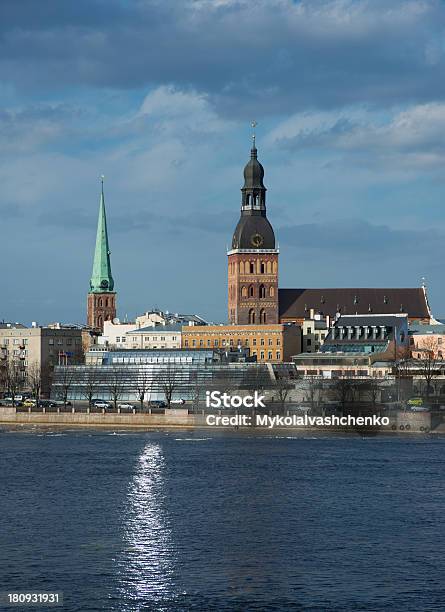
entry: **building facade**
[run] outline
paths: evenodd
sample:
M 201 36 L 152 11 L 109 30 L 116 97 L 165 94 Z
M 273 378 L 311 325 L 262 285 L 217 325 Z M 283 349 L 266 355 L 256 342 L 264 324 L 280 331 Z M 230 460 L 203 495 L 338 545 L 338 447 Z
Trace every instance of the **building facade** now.
M 294 325 L 268 324 L 258 325 L 248 324 L 246 325 L 212 325 L 200 327 L 190 326 L 182 327 L 182 345 L 183 349 L 205 348 L 236 350 L 238 347 L 250 349 L 250 356 L 255 357 L 259 363 L 270 362 L 289 362 L 292 356 L 301 351 L 301 328 Z
M 244 185 L 241 190 L 241 215 L 233 235 L 231 248 L 228 252 L 228 319 L 231 324 L 241 325 L 278 324 L 278 249 L 276 248 L 274 232 L 266 214 L 266 189 L 263 182 L 264 170 L 257 158 L 257 151 L 254 139 L 251 151 L 251 157 L 244 169 Z
M 60 363 L 79 363 L 83 356 L 83 328 L 63 326 L 40 327 L 35 324 L 29 328 L 19 324 L 6 324 L 0 326 L 0 366 L 4 367 L 11 362 L 15 362 L 23 376 L 23 387 L 27 389 L 28 379 L 32 371 L 32 375 L 40 375 L 43 394 L 48 394 L 53 367 Z
M 128 331 L 126 335 L 127 339 L 126 344 L 127 348 L 136 349 L 177 349 L 181 348 L 182 324 L 164 325 L 151 326 Z
M 112 276 L 106 216 L 103 185 L 102 181 L 96 241 L 92 274 L 90 281 L 90 288 L 87 299 L 87 324 L 91 329 L 103 331 L 105 321 L 112 321 L 116 316 L 116 293 L 114 290 L 114 280 Z
M 166 389 L 173 400 L 178 399 L 192 400 L 197 403 L 204 403 L 206 390 L 218 390 L 251 391 L 255 389 L 272 389 L 276 381 L 273 366 L 249 362 L 245 351 L 196 350 L 141 350 L 101 351 L 96 348 L 86 355 L 85 365 L 62 367 L 56 367 L 51 395 L 55 399 L 62 397 L 64 390 L 68 390 L 68 399 L 86 399 L 89 393 L 106 400 L 116 399 L 137 402 L 142 396 L 144 401 L 153 401 L 166 400 Z

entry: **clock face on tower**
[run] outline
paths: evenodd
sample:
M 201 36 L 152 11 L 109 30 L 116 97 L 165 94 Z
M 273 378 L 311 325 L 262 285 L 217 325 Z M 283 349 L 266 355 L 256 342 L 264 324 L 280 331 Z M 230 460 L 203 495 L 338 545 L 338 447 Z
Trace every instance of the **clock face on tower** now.
M 262 245 L 264 241 L 264 239 L 262 235 L 258 233 L 256 233 L 251 236 L 251 244 L 256 248 L 260 248 Z
M 105 279 L 101 281 L 101 287 L 105 289 L 106 287 L 107 289 L 109 282 L 108 284 L 108 280 Z

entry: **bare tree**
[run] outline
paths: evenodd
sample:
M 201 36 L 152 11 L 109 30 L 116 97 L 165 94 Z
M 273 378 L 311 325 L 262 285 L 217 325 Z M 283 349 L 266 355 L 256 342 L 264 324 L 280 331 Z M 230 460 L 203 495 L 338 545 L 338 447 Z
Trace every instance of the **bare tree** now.
M 157 386 L 159 387 L 163 394 L 168 408 L 170 408 L 173 395 L 178 388 L 180 388 L 180 378 L 179 373 L 174 364 L 166 364 L 166 367 L 162 366 L 157 374 L 156 379 Z
M 152 376 L 150 370 L 146 369 L 142 369 L 136 374 L 137 378 L 136 383 L 136 389 L 138 397 L 140 404 L 141 411 L 143 410 L 143 406 L 146 394 L 151 389 L 152 385 Z
M 316 374 L 310 371 L 305 378 L 305 384 L 308 392 L 306 397 L 310 404 L 311 412 L 314 413 L 315 409 L 320 403 L 322 393 L 323 383 L 320 377 Z
M 7 390 L 10 395 L 12 399 L 13 405 L 15 405 L 15 399 L 18 393 L 23 386 L 24 382 L 24 375 L 21 364 L 18 360 L 12 359 L 8 361 L 5 372 L 6 380 L 6 384 Z
M 294 384 L 285 376 L 283 372 L 276 372 L 275 388 L 278 399 L 281 409 L 282 413 L 284 413 L 285 405 L 286 402 L 291 390 L 294 388 Z
M 36 402 L 36 406 L 39 405 L 42 387 L 42 375 L 41 368 L 38 362 L 36 361 L 28 366 L 27 373 L 27 380 L 29 387 Z
M 421 347 L 417 348 L 416 350 L 421 356 L 416 359 L 419 366 L 419 373 L 425 383 L 425 395 L 428 400 L 432 389 L 432 380 L 441 373 L 441 367 L 443 363 L 443 359 L 439 350 L 438 341 L 436 337 L 432 336 L 427 338 L 426 338 Z
M 111 366 L 108 375 L 108 390 L 114 406 L 114 409 L 117 410 L 117 405 L 119 400 L 122 396 L 125 388 L 125 383 L 127 379 L 128 374 L 122 367 L 116 366 Z
M 348 403 L 352 403 L 354 400 L 355 390 L 355 386 L 354 381 L 348 378 L 342 376 L 335 379 L 334 384 L 332 389 L 334 397 L 341 407 L 342 414 L 344 415 L 346 412 L 346 407 Z
M 60 400 L 62 400 L 66 409 L 68 401 L 69 394 L 74 382 L 75 382 L 77 370 L 71 366 L 65 366 L 58 366 L 57 369 L 56 380 L 57 394 Z
M 98 387 L 98 383 L 100 379 L 100 373 L 96 365 L 91 366 L 87 366 L 82 382 L 82 395 L 87 399 L 90 410 L 92 405 L 92 400 L 96 394 Z

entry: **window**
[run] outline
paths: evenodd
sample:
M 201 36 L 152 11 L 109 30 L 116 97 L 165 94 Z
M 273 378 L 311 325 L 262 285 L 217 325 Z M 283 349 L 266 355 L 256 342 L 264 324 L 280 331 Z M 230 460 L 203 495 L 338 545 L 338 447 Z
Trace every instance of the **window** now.
M 249 312 L 249 324 L 255 324 L 255 313 L 253 309 L 250 309 Z
M 9 344 L 9 339 L 7 338 L 5 338 L 3 342 L 4 346 L 8 346 Z
M 211 341 L 209 338 L 207 341 L 207 347 L 210 347 L 211 345 Z
M 248 347 L 249 345 L 249 339 L 246 338 L 245 341 L 245 346 Z
M 281 359 L 281 355 L 280 351 L 277 351 L 276 354 L 276 359 L 279 360 Z
M 204 341 L 201 339 L 199 342 L 199 346 L 202 347 L 204 346 Z
M 311 334 L 312 333 L 312 329 L 313 328 L 309 327 L 307 329 L 307 334 Z
M 250 262 L 249 269 L 250 269 L 250 273 L 253 274 L 255 273 L 255 266 L 254 262 Z
M 177 339 L 176 335 L 175 337 L 174 335 L 172 338 L 172 341 L 176 341 Z
M 222 339 L 222 346 L 225 346 L 226 344 L 226 340 L 224 339 Z
M 260 343 L 261 346 L 264 346 L 265 344 L 265 339 L 263 338 L 261 338 Z
M 66 340 L 66 344 L 69 346 L 72 345 L 72 340 L 71 338 L 67 338 Z
M 274 287 L 272 287 L 274 286 L 270 287 L 269 291 L 269 295 L 270 297 L 274 297 L 275 291 Z
M 214 342 L 214 346 L 217 347 L 219 346 L 219 342 L 218 339 L 215 339 Z
M 51 338 L 49 340 L 49 345 L 54 345 L 54 340 L 55 339 Z
M 263 308 L 260 312 L 260 323 L 265 324 L 266 322 L 266 312 Z
M 122 337 L 122 341 L 121 339 L 122 343 L 124 343 L 126 342 L 126 337 Z
M 254 297 L 254 288 L 252 284 L 249 288 L 249 297 Z
M 230 346 L 233 346 L 234 342 L 233 339 L 230 339 L 229 342 Z
M 161 341 L 165 341 L 165 337 L 160 337 L 160 341 L 163 342 Z
M 255 337 L 252 341 L 252 345 L 255 346 L 257 345 L 257 340 Z
M 272 351 L 269 351 L 268 354 L 268 359 L 271 360 L 272 360 L 273 356 Z
M 24 339 L 23 340 L 23 344 L 26 345 L 28 344 L 28 339 L 26 338 Z
M 306 344 L 308 345 L 306 346 L 311 346 L 311 339 L 307 339 Z
M 19 339 L 15 338 L 13 340 L 13 345 L 18 345 L 19 343 Z
M 193 339 L 192 342 L 192 346 L 195 347 L 196 347 L 196 339 Z M 163 340 L 162 336 L 161 338 L 161 342 Z
M 281 341 L 280 338 L 277 338 L 276 345 L 279 346 L 281 345 Z
M 272 346 L 273 342 L 271 338 L 269 338 L 268 341 L 268 346 Z
M 263 275 L 266 271 L 266 267 L 264 262 L 261 262 L 260 267 L 260 271 Z
M 81 339 L 79 338 L 78 338 L 75 340 L 75 344 L 78 345 L 82 344 L 81 343 Z
M 186 339 L 184 342 L 184 346 L 187 347 L 189 346 L 189 341 Z
M 264 359 L 265 358 L 265 354 L 264 351 L 261 351 L 260 354 L 260 359 Z
M 120 337 L 116 337 L 116 342 L 119 343 L 121 341 Z
M 243 297 L 247 297 L 248 294 L 247 287 L 243 286 L 241 292 L 241 296 Z
M 259 297 L 262 299 L 266 298 L 266 289 L 264 285 L 260 285 L 259 290 Z
M 57 342 L 57 343 L 59 346 L 63 345 L 63 339 L 59 338 Z

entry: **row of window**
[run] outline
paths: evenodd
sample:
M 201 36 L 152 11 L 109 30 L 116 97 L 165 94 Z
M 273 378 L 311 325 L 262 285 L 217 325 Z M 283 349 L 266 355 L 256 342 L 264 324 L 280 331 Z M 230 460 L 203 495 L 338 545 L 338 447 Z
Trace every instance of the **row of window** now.
M 17 346 L 28 346 L 28 338 L 13 338 L 11 344 Z M 73 338 L 57 338 L 57 345 L 61 346 L 65 343 L 68 347 L 69 346 L 73 345 Z M 9 343 L 10 338 L 3 338 L 3 347 L 9 346 L 10 342 Z M 48 338 L 48 345 L 55 345 L 55 339 L 53 338 Z M 78 337 L 75 341 L 75 345 L 80 345 L 82 340 Z
M 260 299 L 264 299 L 267 297 L 275 297 L 275 286 L 270 286 L 268 292 L 265 285 L 261 284 L 258 289 L 258 296 Z M 244 286 L 241 289 L 241 297 L 256 297 L 256 292 L 255 290 L 256 288 L 253 284 L 248 287 Z
M 277 274 L 277 261 L 269 261 L 265 262 L 261 261 L 241 261 L 238 265 L 240 274 Z M 229 262 L 229 269 L 231 274 L 234 274 L 236 270 L 236 262 Z
M 260 310 L 259 316 L 259 320 L 257 320 L 257 317 L 254 309 L 250 309 L 249 312 L 248 318 L 249 324 L 253 324 L 257 323 L 264 324 L 267 322 L 267 318 L 266 311 L 263 309 Z
M 262 360 L 266 359 L 265 358 L 265 353 L 264 351 L 260 351 L 259 359 Z M 281 354 L 280 351 L 276 351 L 276 355 L 275 359 L 278 360 L 282 359 L 281 358 Z M 268 360 L 273 360 L 273 353 L 272 351 L 268 351 Z M 252 355 L 258 357 L 257 352 L 258 351 L 252 351 Z
M 165 336 L 161 336 L 160 335 L 159 340 L 157 336 L 149 337 L 151 336 L 145 336 L 144 339 L 145 342 L 149 342 L 151 341 L 155 342 L 159 341 L 163 342 L 167 341 Z M 125 343 L 126 341 L 126 337 L 124 336 L 122 337 L 116 337 L 116 343 Z M 170 339 L 173 341 L 177 341 L 177 336 L 174 336 Z M 133 336 L 132 340 L 134 343 L 136 341 L 134 337 Z
M 103 307 L 108 308 L 106 307 L 111 307 L 115 304 L 113 302 L 113 298 L 107 298 L 109 297 L 105 298 L 98 298 L 96 301 L 96 306 L 99 307 Z
M 219 339 L 213 339 L 213 347 L 217 347 L 221 346 L 223 347 L 228 346 L 232 347 L 237 346 L 242 346 L 249 347 L 250 345 L 250 340 L 246 338 L 244 342 L 239 338 L 237 341 L 236 346 L 233 338 L 228 341 L 223 338 L 220 345 Z M 189 340 L 185 338 L 184 345 L 185 348 L 193 347 L 197 347 L 204 348 L 204 340 L 200 339 L 198 345 L 198 340 L 194 339 L 191 340 L 191 345 Z M 259 344 L 257 344 L 258 340 L 257 338 L 252 338 L 251 346 L 265 346 L 265 338 L 259 338 Z M 275 346 L 281 346 L 281 338 L 276 338 Z M 212 340 L 208 339 L 206 341 L 206 347 L 212 347 Z M 273 346 L 273 339 L 269 337 L 268 342 L 268 346 Z

